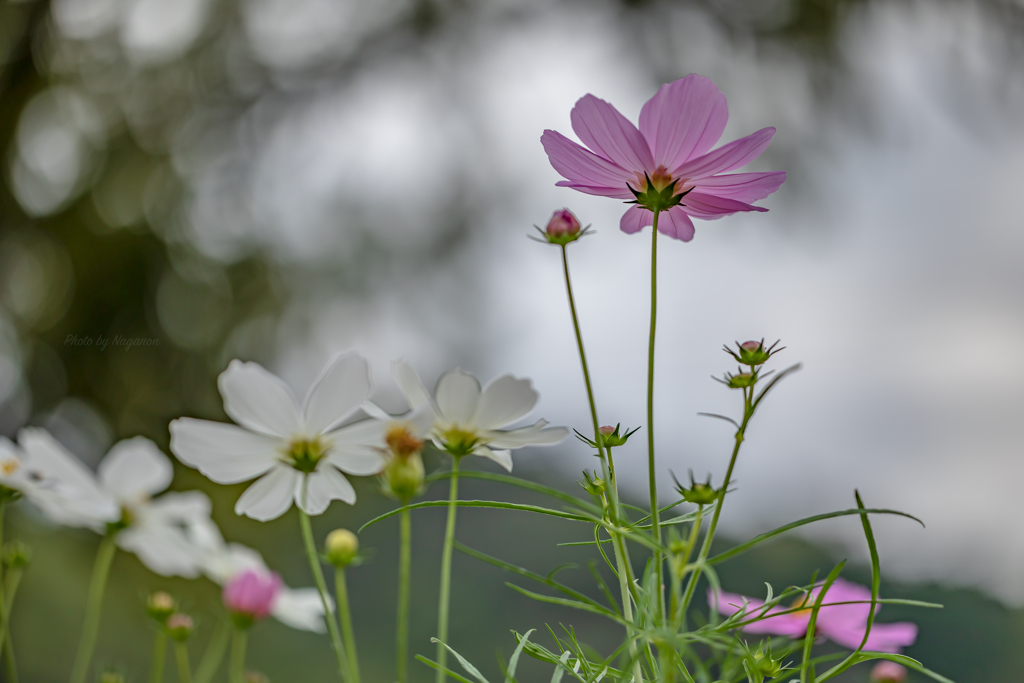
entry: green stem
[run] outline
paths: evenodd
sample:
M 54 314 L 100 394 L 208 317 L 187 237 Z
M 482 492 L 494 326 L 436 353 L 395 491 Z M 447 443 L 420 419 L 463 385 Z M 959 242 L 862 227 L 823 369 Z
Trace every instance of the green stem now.
M 228 620 L 223 620 L 209 643 L 197 668 L 194 679 L 195 683 L 210 683 L 220 666 L 226 652 L 233 628 Z
M 165 666 L 165 661 L 167 638 L 164 628 L 161 625 L 155 633 L 150 679 L 150 683 L 162 683 Z
M 9 568 L 3 580 L 3 602 L 0 606 L 3 618 L 2 631 L 0 638 L 2 642 L 2 651 L 4 656 L 8 683 L 17 683 L 18 677 L 9 622 L 14 599 L 18 588 L 23 571 L 21 567 Z
M 337 661 L 339 676 L 344 682 L 346 676 L 347 666 L 340 635 L 334 616 L 323 573 L 315 545 L 309 516 L 300 506 L 298 509 L 301 527 L 307 558 L 314 576 L 315 582 L 321 598 L 325 620 Z M 233 643 L 232 658 L 235 656 L 234 651 L 235 646 Z M 244 653 L 244 640 L 243 642 L 243 655 Z M 236 632 L 236 643 L 238 637 Z
M 627 563 L 624 540 L 617 534 L 613 534 L 613 545 L 619 577 L 620 589 L 623 605 L 623 616 L 628 622 L 633 623 L 632 603 L 633 599 L 630 590 L 632 583 L 630 577 L 631 571 Z M 629 652 L 630 658 L 633 662 L 633 675 L 635 683 L 643 683 L 643 673 L 636 642 L 632 641 L 629 646 Z M 627 636 L 632 640 L 634 633 L 634 628 L 630 626 L 627 630 Z
M 444 646 L 447 642 L 448 636 L 449 606 L 451 575 L 451 566 L 454 543 L 454 539 L 458 494 L 458 484 L 459 458 L 453 456 L 452 474 L 450 480 L 450 495 L 445 537 L 442 556 L 439 603 L 438 624 L 438 644 L 436 660 L 438 664 L 436 683 L 445 683 L 446 677 L 444 671 L 446 667 L 447 650 Z
M 247 631 L 241 628 L 235 628 L 231 648 L 229 672 L 229 679 L 230 683 L 243 683 L 243 679 L 245 664 L 246 651 Z
M 337 567 L 335 573 L 335 585 L 340 625 L 347 658 L 349 666 L 349 683 L 359 683 L 360 679 L 358 659 L 352 622 L 344 567 Z
M 672 624 L 681 627 L 682 611 L 682 604 L 681 583 L 690 557 L 699 537 L 699 533 L 702 523 L 704 505 L 699 505 L 696 518 L 691 526 L 690 535 L 685 549 L 681 557 L 674 561 L 672 598 L 672 603 L 670 611 Z
M 82 632 L 71 675 L 71 683 L 85 683 L 98 634 L 99 629 L 103 596 L 110 568 L 117 549 L 115 535 L 109 533 L 102 540 L 97 553 L 93 569 L 87 600 L 86 613 Z
M 180 683 L 191 683 L 191 673 L 188 650 L 186 642 L 175 642 L 175 648 L 176 660 Z
M 656 476 L 654 422 L 655 339 L 656 335 L 657 295 L 657 244 L 659 212 L 655 211 L 653 216 L 651 262 L 651 303 L 648 362 L 647 412 L 648 466 L 652 530 L 655 541 L 660 545 L 661 537 Z M 660 550 L 654 550 L 653 557 L 656 575 L 657 597 L 657 614 L 664 617 L 662 555 Z
M 411 514 L 410 510 L 403 510 L 400 519 L 400 547 L 398 609 L 396 632 L 396 683 L 407 683 L 407 674 L 410 587 L 411 565 Z

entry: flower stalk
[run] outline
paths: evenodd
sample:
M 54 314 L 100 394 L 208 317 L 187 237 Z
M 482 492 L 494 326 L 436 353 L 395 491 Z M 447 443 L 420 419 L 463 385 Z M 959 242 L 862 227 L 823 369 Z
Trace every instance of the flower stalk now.
M 175 651 L 178 674 L 180 683 L 192 683 L 189 657 L 187 645 L 184 641 L 177 641 L 175 644 Z
M 396 683 L 407 683 L 408 671 L 409 606 L 410 598 L 411 554 L 411 512 L 407 509 L 401 513 L 400 522 L 400 543 L 399 576 L 398 607 L 396 629 Z
M 103 596 L 110 568 L 117 549 L 116 542 L 116 532 L 105 535 L 101 542 L 95 560 L 88 593 L 86 612 L 82 633 L 75 658 L 71 676 L 71 683 L 85 683 L 99 630 Z
M 660 546 L 661 535 L 657 489 L 654 432 L 654 405 L 655 349 L 657 306 L 657 242 L 659 217 L 660 211 L 655 210 L 653 214 L 651 260 L 651 304 L 648 358 L 647 410 L 648 466 L 651 518 L 651 528 L 655 542 Z M 660 550 L 653 550 L 653 559 L 656 578 L 657 600 L 657 613 L 660 618 L 664 616 L 663 592 L 664 588 L 662 555 Z
M 359 683 L 360 677 L 357 651 L 352 622 L 344 566 L 337 566 L 335 572 L 335 587 L 338 610 L 339 621 L 349 669 L 349 683 Z
M 458 494 L 459 457 L 453 455 L 452 462 L 452 471 L 450 479 L 450 494 L 444 544 L 442 554 L 442 561 L 440 582 L 437 635 L 438 644 L 436 661 L 439 665 L 435 683 L 445 683 L 446 676 L 445 671 L 447 656 L 447 649 L 445 645 L 448 639 L 449 610 L 451 575 L 451 566 L 454 542 Z
M 337 661 L 339 676 L 342 680 L 346 679 L 348 668 L 337 623 L 335 619 L 322 569 L 315 545 L 309 515 L 298 505 L 300 524 L 307 556 L 321 600 L 325 620 Z M 232 664 L 236 655 L 236 649 L 239 636 L 236 631 L 235 639 L 232 645 Z M 244 660 L 244 634 L 241 646 Z
M 244 683 L 244 674 L 247 639 L 247 629 L 236 627 L 233 632 L 229 668 L 229 677 L 230 683 Z
M 163 625 L 159 625 L 155 633 L 150 678 L 150 683 L 162 683 L 165 666 L 167 635 Z

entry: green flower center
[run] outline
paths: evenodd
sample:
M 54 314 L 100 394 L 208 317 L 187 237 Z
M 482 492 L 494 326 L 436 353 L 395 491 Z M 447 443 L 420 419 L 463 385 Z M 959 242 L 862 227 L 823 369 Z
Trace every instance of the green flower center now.
M 289 444 L 286 454 L 287 462 L 298 471 L 308 474 L 314 472 L 318 463 L 326 454 L 327 448 L 319 439 L 296 439 Z
M 456 426 L 446 430 L 441 433 L 441 437 L 447 451 L 452 455 L 456 457 L 461 457 L 470 454 L 475 449 L 479 442 L 479 436 L 475 433 Z

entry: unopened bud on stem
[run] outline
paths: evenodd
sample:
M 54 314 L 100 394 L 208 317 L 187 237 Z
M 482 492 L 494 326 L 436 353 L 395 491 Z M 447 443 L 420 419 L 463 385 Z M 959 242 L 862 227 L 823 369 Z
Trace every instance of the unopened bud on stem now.
M 883 660 L 876 665 L 872 670 L 870 676 L 871 683 L 903 683 L 907 677 L 907 671 L 906 667 L 891 661 Z
M 153 619 L 160 623 L 166 623 L 168 619 L 177 610 L 177 604 L 173 597 L 169 594 L 161 590 L 150 595 L 147 600 L 146 607 L 147 614 Z
M 567 209 L 561 209 L 555 211 L 543 230 L 538 229 L 546 242 L 553 244 L 563 246 L 580 238 L 587 232 L 573 213 Z
M 177 642 L 185 642 L 192 634 L 194 630 L 194 623 L 189 615 L 181 613 L 177 613 L 171 615 L 166 621 L 166 626 L 168 635 Z
M 350 564 L 357 558 L 359 547 L 358 537 L 352 532 L 346 529 L 336 529 L 328 534 L 325 544 L 325 554 L 328 560 L 335 566 L 341 568 Z

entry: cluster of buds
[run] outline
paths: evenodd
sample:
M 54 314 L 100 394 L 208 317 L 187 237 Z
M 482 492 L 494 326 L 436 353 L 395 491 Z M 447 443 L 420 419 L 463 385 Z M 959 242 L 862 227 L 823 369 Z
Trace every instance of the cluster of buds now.
M 384 492 L 406 504 L 421 492 L 425 475 L 425 470 L 421 453 L 425 442 L 415 436 L 411 424 L 397 421 L 388 427 L 385 437 L 388 454 L 388 462 L 381 476 L 381 485 Z
M 596 472 L 592 476 L 587 470 L 583 470 L 584 482 L 577 482 L 589 494 L 600 500 L 604 495 L 606 491 L 606 483 L 604 479 L 597 476 Z
M 148 616 L 161 625 L 165 625 L 168 620 L 177 610 L 177 604 L 175 599 L 169 594 L 163 591 L 159 591 L 152 594 L 147 598 L 146 605 L 146 611 Z
M 684 500 L 684 501 L 702 506 L 712 504 L 722 496 L 722 490 L 712 487 L 711 482 L 711 475 L 709 474 L 706 482 L 695 482 L 692 470 L 689 470 L 689 476 L 691 484 L 689 488 L 684 486 L 677 480 L 673 472 L 672 476 L 676 486 L 676 490 Z
M 222 600 L 237 628 L 243 629 L 251 627 L 256 621 L 263 619 L 270 615 L 281 592 L 283 585 L 281 577 L 274 572 L 246 569 L 235 576 L 225 584 L 222 594 Z
M 350 565 L 360 564 L 359 545 L 358 537 L 348 529 L 339 528 L 329 533 L 326 538 L 324 555 L 328 562 L 340 569 Z
M 584 228 L 574 214 L 567 209 L 563 208 L 554 212 L 544 229 L 534 226 L 543 238 L 536 240 L 560 246 L 564 246 L 579 239 L 589 233 L 589 226 Z
M 723 378 L 713 378 L 731 388 L 745 390 L 754 386 L 760 378 L 761 374 L 759 368 L 776 353 L 786 348 L 776 348 L 780 341 L 777 341 L 769 347 L 765 347 L 763 338 L 761 341 L 749 341 L 736 344 L 736 351 L 724 345 L 723 349 L 742 366 L 746 366 L 750 369 L 745 370 L 741 367 L 738 373 L 726 373 Z
M 869 680 L 873 683 L 902 683 L 906 680 L 908 671 L 906 667 L 891 661 L 883 660 L 872 669 Z
M 615 428 L 609 425 L 599 427 L 597 436 L 600 440 L 600 444 L 586 436 L 577 430 L 574 430 L 576 435 L 579 440 L 595 449 L 619 447 L 626 444 L 630 436 L 637 432 L 640 428 L 638 427 L 631 430 L 627 430 L 625 434 L 620 434 L 620 424 L 616 424 Z

